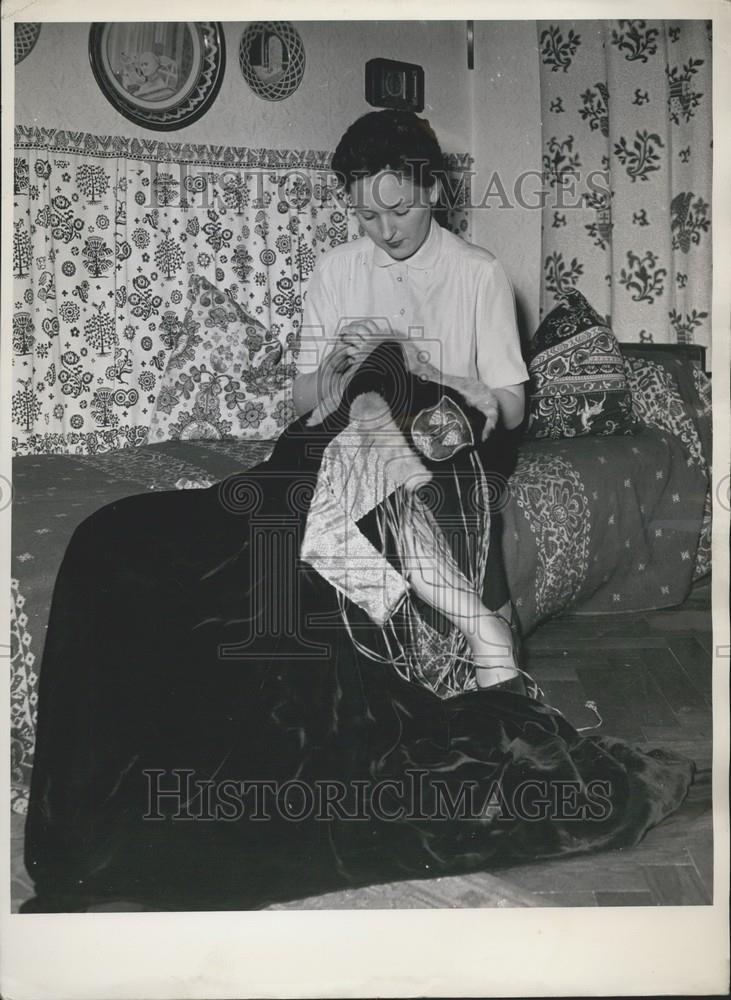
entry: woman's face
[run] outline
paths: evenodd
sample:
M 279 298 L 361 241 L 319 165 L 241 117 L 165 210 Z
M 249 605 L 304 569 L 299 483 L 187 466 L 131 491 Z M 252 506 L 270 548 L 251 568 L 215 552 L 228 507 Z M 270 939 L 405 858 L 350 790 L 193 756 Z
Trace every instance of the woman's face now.
M 420 248 L 429 233 L 432 207 L 436 202 L 438 191 L 436 182 L 431 188 L 420 187 L 409 178 L 390 170 L 385 170 L 373 176 L 357 179 L 352 185 L 350 192 L 351 201 L 357 217 L 366 233 L 377 246 L 382 247 L 389 256 L 396 260 L 406 260 Z
M 145 52 L 140 56 L 139 63 L 140 69 L 144 76 L 149 78 L 155 71 L 158 65 L 158 59 L 152 52 Z

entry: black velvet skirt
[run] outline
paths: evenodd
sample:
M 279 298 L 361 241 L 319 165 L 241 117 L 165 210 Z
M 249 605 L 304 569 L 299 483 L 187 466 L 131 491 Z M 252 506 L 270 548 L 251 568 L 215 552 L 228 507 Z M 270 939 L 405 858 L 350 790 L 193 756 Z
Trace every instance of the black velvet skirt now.
M 360 392 L 377 391 L 386 398 L 408 441 L 413 416 L 447 394 L 470 417 L 478 441 L 481 417 L 451 391 L 408 374 L 398 348 L 384 348 L 389 374 L 359 371 L 339 409 L 314 428 L 302 418 L 285 430 L 268 462 L 207 489 L 138 495 L 102 508 L 76 529 L 58 575 L 41 672 L 36 753 L 26 831 L 26 864 L 37 892 L 24 911 L 74 911 L 102 901 L 130 900 L 152 909 L 246 909 L 344 887 L 494 869 L 538 859 L 633 845 L 683 801 L 694 774 L 692 761 L 657 749 L 647 753 L 610 737 L 579 734 L 556 709 L 516 694 L 485 689 L 443 699 L 360 650 L 380 648 L 381 633 L 358 608 L 351 608 L 355 631 L 342 628 L 342 596 L 299 557 L 299 544 L 325 447 L 347 424 L 350 403 Z M 464 448 L 447 461 L 460 481 L 471 469 Z

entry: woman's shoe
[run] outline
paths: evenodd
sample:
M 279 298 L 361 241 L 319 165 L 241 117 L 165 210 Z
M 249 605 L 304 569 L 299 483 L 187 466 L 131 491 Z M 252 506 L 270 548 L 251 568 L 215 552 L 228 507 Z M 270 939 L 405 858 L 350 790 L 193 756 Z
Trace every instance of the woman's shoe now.
M 518 674 L 509 679 L 487 687 L 482 690 L 494 691 L 498 691 L 518 694 L 522 696 L 528 696 L 527 686 L 522 676 Z
M 541 701 L 546 696 L 535 680 L 519 665 L 522 658 L 522 640 L 519 623 L 513 607 L 511 606 L 510 620 L 499 612 L 490 612 L 491 616 L 502 621 L 510 629 L 512 640 L 512 656 L 514 669 L 518 671 L 517 675 L 506 680 L 488 686 L 483 690 L 498 690 L 521 694 L 533 700 Z

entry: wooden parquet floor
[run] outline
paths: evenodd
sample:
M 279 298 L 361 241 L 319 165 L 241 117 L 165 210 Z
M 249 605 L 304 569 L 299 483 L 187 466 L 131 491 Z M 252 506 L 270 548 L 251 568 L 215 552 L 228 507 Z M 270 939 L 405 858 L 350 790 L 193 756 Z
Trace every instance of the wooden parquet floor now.
M 710 580 L 700 581 L 682 608 L 620 616 L 568 616 L 545 623 L 525 642 L 526 668 L 544 689 L 547 701 L 559 708 L 576 727 L 592 725 L 595 720 L 584 704 L 588 699 L 595 701 L 604 720 L 600 731 L 646 748 L 659 746 L 680 751 L 695 760 L 700 772 L 685 804 L 678 812 L 648 834 L 639 846 L 627 851 L 609 851 L 583 858 L 537 863 L 500 872 L 516 887 L 539 895 L 549 905 L 582 906 L 711 904 L 713 880 L 711 790 L 712 732 L 711 691 L 712 641 Z

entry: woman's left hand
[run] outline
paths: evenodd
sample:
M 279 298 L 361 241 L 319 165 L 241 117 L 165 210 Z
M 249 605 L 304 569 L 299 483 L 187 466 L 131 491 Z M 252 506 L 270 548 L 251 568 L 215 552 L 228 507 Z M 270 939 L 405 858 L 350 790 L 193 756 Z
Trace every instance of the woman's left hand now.
M 496 426 L 499 416 L 498 398 L 493 390 L 479 380 L 465 377 L 447 375 L 431 364 L 421 342 L 400 337 L 409 368 L 413 374 L 424 377 L 458 391 L 463 397 L 466 403 L 483 414 L 485 421 L 482 433 L 483 442 Z
M 485 423 L 482 433 L 483 442 L 493 430 L 497 424 L 499 416 L 499 409 L 497 397 L 493 391 L 483 383 L 477 380 L 465 378 L 454 380 L 460 384 L 452 386 L 460 392 L 468 404 L 482 413 L 485 418 Z

